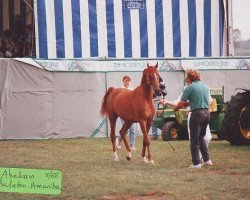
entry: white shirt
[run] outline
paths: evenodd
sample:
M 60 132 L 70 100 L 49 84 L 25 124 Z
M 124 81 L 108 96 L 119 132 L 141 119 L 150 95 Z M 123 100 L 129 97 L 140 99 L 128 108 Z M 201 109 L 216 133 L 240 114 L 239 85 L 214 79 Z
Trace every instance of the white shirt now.
M 133 89 L 132 87 L 126 87 L 123 85 L 122 84 L 121 88 L 125 88 L 130 90 L 134 90 Z

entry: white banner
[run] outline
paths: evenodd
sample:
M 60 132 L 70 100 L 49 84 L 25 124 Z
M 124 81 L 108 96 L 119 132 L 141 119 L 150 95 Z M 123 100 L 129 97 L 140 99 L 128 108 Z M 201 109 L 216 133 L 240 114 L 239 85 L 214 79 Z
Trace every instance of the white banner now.
M 97 72 L 107 72 L 112 71 L 116 72 L 135 71 L 143 71 L 147 65 L 147 63 L 150 65 L 155 65 L 158 61 L 158 67 L 159 71 L 177 71 L 190 69 L 207 70 L 242 70 L 250 69 L 250 60 L 249 56 L 244 58 L 233 59 L 229 58 L 201 59 L 184 59 L 156 60 L 108 60 L 80 60 L 76 59 L 72 60 L 64 59 L 38 59 L 24 58 L 14 59 L 40 68 L 43 68 L 49 71 L 74 71 Z
M 194 69 L 203 70 L 209 70 L 228 69 L 250 69 L 250 58 L 229 59 L 226 58 L 222 59 L 195 59 L 181 60 L 181 64 L 184 70 L 190 69 L 190 68 Z
M 118 61 L 114 60 L 110 61 L 94 61 L 72 60 L 51 60 L 35 59 L 36 62 L 40 65 L 46 69 L 50 71 L 87 71 L 91 72 L 95 71 L 98 72 L 119 71 L 143 71 L 147 65 L 147 63 L 150 65 L 155 65 L 158 61 L 158 67 L 159 71 L 161 71 L 182 70 L 180 63 L 180 60 L 141 60 L 136 61 L 134 60 L 126 60 Z

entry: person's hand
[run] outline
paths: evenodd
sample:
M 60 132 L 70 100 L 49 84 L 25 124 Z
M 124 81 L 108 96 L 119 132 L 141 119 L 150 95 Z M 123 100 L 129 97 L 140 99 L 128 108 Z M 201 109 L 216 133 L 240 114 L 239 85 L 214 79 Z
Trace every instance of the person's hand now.
M 165 105 L 166 104 L 166 100 L 162 99 L 159 101 L 159 104 Z
M 184 107 L 188 107 L 190 104 L 189 102 L 185 102 Z
M 180 110 L 175 106 L 173 109 L 174 112 L 176 112 Z

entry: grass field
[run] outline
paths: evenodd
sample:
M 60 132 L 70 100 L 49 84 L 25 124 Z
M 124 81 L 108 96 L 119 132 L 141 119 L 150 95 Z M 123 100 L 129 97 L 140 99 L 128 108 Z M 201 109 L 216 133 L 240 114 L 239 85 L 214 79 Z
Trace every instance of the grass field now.
M 199 169 L 187 169 L 191 162 L 189 146 L 189 141 L 182 141 L 170 142 L 175 149 L 174 152 L 167 143 L 160 140 L 151 142 L 155 165 L 148 164 L 144 164 L 141 157 L 142 137 L 138 136 L 136 139 L 136 149 L 132 154 L 132 161 L 127 161 L 125 157 L 126 153 L 124 147 L 119 152 L 120 162 L 114 162 L 112 156 L 110 139 L 105 138 L 99 139 L 85 139 L 81 138 L 73 139 L 45 140 L 38 140 L 0 141 L 0 147 L 1 157 L 0 159 L 1 167 L 8 167 L 61 170 L 63 174 L 62 179 L 62 191 L 60 195 L 45 195 L 13 193 L 0 193 L 0 199 L 6 200 L 13 199 L 23 200 L 32 199 L 66 199 L 70 200 L 83 199 L 147 199 L 145 200 L 154 199 L 250 199 L 250 146 L 230 146 L 228 142 L 212 140 L 210 144 L 210 153 L 214 164 L 212 167 Z

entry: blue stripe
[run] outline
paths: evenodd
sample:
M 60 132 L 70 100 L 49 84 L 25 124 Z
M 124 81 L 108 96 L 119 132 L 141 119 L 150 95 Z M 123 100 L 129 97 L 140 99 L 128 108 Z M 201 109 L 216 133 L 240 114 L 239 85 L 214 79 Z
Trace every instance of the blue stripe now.
M 123 17 L 123 22 L 124 38 L 124 54 L 125 54 L 124 56 L 125 58 L 132 57 L 132 38 L 131 25 L 131 21 L 130 10 L 123 9 L 123 13 L 122 11 Z
M 98 30 L 97 25 L 97 21 L 96 4 L 96 0 L 88 0 L 89 12 L 89 23 L 90 41 L 90 56 L 93 57 L 97 57 L 98 55 L 98 36 L 97 32 Z
M 107 34 L 108 52 L 108 57 L 116 57 L 116 47 L 115 43 L 116 43 L 115 37 L 115 33 L 114 16 L 114 5 L 113 0 L 106 0 L 106 11 L 107 29 Z
M 219 34 L 220 50 L 220 56 L 224 55 L 223 54 L 223 43 L 224 27 L 224 9 L 223 0 L 219 0 Z
M 0 0 L 0 36 L 2 36 L 3 28 L 3 0 Z
M 63 5 L 62 0 L 55 0 L 54 6 L 55 12 L 55 22 L 56 40 L 56 48 L 57 58 L 65 58 L 65 46 L 64 29 L 64 20 L 63 9 Z
M 77 58 L 82 57 L 82 52 L 81 43 L 82 45 L 81 38 L 81 27 L 80 10 L 80 5 L 79 0 L 75 0 L 71 2 L 72 6 L 72 17 L 73 35 L 73 39 L 74 57 Z
M 188 3 L 188 12 L 189 30 L 189 55 L 190 57 L 194 57 L 196 56 L 197 46 L 197 32 L 196 15 L 196 0 L 189 0 Z
M 176 57 L 181 57 L 181 40 L 180 23 L 180 4 L 179 0 L 172 0 L 172 17 L 173 35 L 173 56 Z
M 9 14 L 9 28 L 10 30 L 14 30 L 15 29 L 14 24 L 14 0 L 9 0 L 9 6 L 8 4 L 9 8 L 8 6 Z
M 157 57 L 164 57 L 164 35 L 163 28 L 164 30 L 163 19 L 163 7 L 162 0 L 156 0 L 155 3 L 155 11 L 156 29 L 156 39 L 157 53 Z
M 38 25 L 39 43 L 39 52 L 40 58 L 48 58 L 48 54 L 47 39 L 47 30 L 46 17 L 45 0 L 40 0 L 38 1 L 37 2 L 37 11 Z
M 211 0 L 204 0 L 204 56 L 207 57 L 211 56 Z
M 147 12 L 146 5 L 144 5 L 144 9 L 139 9 L 139 14 L 140 36 L 140 43 L 141 53 L 141 57 L 148 57 L 148 33 L 147 29 L 148 31 L 147 22 Z

